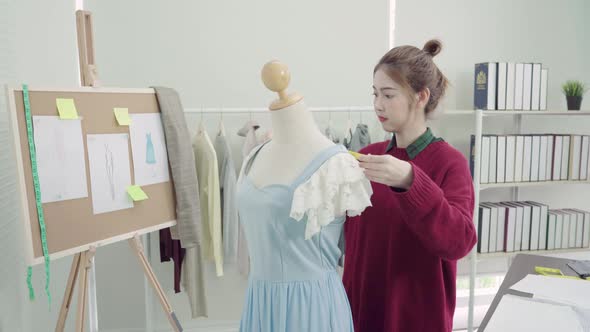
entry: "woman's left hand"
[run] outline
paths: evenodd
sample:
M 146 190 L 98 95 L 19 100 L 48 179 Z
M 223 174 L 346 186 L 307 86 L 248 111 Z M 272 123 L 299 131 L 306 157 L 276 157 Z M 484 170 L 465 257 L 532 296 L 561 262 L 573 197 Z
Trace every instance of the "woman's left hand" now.
M 367 177 L 370 181 L 383 184 L 391 187 L 403 189 L 409 189 L 413 181 L 413 171 L 412 166 L 409 162 L 398 159 L 390 155 L 386 154 L 384 155 L 362 155 L 358 156 L 360 167 L 363 168 Z

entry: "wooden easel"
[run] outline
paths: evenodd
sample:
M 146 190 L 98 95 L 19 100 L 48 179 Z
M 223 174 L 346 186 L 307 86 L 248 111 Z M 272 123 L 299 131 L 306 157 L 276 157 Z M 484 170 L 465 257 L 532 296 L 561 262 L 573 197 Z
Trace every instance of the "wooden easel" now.
M 96 248 L 91 246 L 90 250 L 78 253 L 74 256 L 59 315 L 55 332 L 63 332 L 70 307 L 76 281 L 79 281 L 78 288 L 77 318 L 75 328 L 75 332 L 84 332 L 86 310 L 87 312 L 88 276 L 93 265 L 92 260 L 95 254 Z M 96 87 L 99 85 L 98 80 L 97 69 L 94 60 L 93 33 L 92 29 L 91 12 L 78 10 L 80 11 L 76 11 L 77 33 L 79 56 L 80 72 L 82 85 Z M 162 306 L 163 310 L 175 332 L 182 332 L 183 329 L 172 308 L 145 255 L 141 242 L 138 235 L 128 240 L 128 241 L 143 268 L 145 275 L 152 286 L 158 297 Z

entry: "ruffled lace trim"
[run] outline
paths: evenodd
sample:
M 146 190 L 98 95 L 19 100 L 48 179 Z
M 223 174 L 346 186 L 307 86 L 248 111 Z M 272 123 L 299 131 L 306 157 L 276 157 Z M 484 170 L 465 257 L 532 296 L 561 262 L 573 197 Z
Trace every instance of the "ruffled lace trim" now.
M 307 222 L 304 238 L 308 239 L 320 231 L 322 227 L 326 226 L 338 218 L 346 216 L 356 216 L 361 214 L 367 206 L 372 206 L 370 199 L 373 192 L 370 182 L 354 157 L 347 153 L 339 153 L 328 160 L 305 182 L 298 186 L 294 192 L 290 217 L 300 222 L 306 214 Z

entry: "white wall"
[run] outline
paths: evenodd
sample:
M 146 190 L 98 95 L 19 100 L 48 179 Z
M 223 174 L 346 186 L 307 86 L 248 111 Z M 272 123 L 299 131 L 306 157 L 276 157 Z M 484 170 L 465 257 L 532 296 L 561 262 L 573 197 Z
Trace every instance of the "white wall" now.
M 141 86 L 152 84 L 170 85 L 178 89 L 186 106 L 232 107 L 265 106 L 271 97 L 260 81 L 260 70 L 265 62 L 275 58 L 282 60 L 290 66 L 292 74 L 292 87 L 301 92 L 313 106 L 354 105 L 366 105 L 370 100 L 371 68 L 387 47 L 387 0 L 360 2 L 351 0 L 339 1 L 253 1 L 247 2 L 235 0 L 215 1 L 179 1 L 171 2 L 141 1 L 99 1 L 87 0 L 86 5 L 95 15 L 95 29 L 98 65 L 105 82 L 110 85 Z

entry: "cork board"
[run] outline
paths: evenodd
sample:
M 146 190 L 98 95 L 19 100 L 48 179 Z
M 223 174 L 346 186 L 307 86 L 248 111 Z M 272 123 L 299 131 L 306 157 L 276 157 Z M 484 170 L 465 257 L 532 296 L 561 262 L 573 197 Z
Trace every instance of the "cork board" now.
M 128 108 L 129 114 L 142 113 L 160 113 L 154 89 L 116 89 L 87 87 L 68 89 L 42 89 L 29 87 L 29 94 L 32 116 L 48 115 L 57 116 L 56 98 L 73 98 L 81 121 L 88 196 L 81 198 L 43 203 L 49 255 L 53 259 L 68 256 L 88 249 L 92 246 L 98 247 L 171 226 L 176 224 L 175 198 L 171 174 L 170 181 L 141 186 L 150 199 L 143 201 L 135 202 L 133 207 L 105 213 L 94 214 L 93 206 L 90 168 L 86 134 L 130 134 L 129 126 L 118 126 L 113 110 L 116 106 Z M 26 257 L 30 266 L 43 262 L 41 241 L 27 134 L 22 88 L 8 88 L 9 116 L 11 122 L 20 198 L 21 217 L 24 227 Z M 131 141 L 129 139 L 129 169 L 132 183 L 135 178 L 134 172 Z

